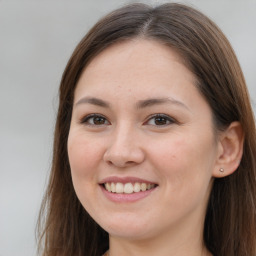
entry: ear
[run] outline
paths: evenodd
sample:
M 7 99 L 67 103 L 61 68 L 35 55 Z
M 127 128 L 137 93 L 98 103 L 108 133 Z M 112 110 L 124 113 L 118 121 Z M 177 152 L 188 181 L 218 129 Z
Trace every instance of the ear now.
M 238 167 L 240 163 L 242 157 L 243 151 L 244 135 L 243 130 L 240 123 L 238 122 L 232 122 L 228 128 L 220 134 L 218 144 L 218 153 L 216 163 L 216 165 L 213 171 L 213 177 L 219 178 L 227 176 L 233 173 Z

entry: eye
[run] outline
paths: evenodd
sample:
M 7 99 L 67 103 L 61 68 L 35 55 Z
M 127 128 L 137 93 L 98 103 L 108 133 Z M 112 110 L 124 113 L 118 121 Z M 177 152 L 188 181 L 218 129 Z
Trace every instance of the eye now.
M 82 123 L 87 125 L 96 126 L 108 125 L 110 124 L 108 120 L 103 116 L 98 114 L 91 114 L 87 116 L 82 119 L 81 122 Z
M 174 119 L 169 116 L 168 116 L 164 114 L 158 114 L 151 116 L 146 123 L 146 124 L 150 125 L 159 126 L 166 126 L 176 122 Z

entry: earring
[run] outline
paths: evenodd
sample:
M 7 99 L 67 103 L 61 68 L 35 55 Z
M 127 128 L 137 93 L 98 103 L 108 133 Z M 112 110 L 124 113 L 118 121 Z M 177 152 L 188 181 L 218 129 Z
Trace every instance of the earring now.
M 218 170 L 222 173 L 225 171 L 223 170 L 225 169 L 221 168 Z

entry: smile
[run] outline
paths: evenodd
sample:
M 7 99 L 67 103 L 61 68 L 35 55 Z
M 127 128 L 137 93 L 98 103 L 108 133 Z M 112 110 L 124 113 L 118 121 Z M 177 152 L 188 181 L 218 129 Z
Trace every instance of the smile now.
M 152 189 L 156 187 L 156 184 L 148 183 L 144 183 L 137 182 L 133 183 L 129 182 L 128 183 L 114 182 L 108 182 L 104 183 L 104 188 L 109 192 L 115 193 L 118 194 L 129 194 L 142 192 Z
M 158 190 L 159 184 L 156 183 L 148 180 L 142 179 L 138 177 L 122 177 L 112 176 L 104 179 L 100 181 L 99 185 L 100 185 L 101 190 L 107 199 L 113 202 L 118 203 L 130 203 L 138 201 L 143 199 L 149 196 L 153 193 Z

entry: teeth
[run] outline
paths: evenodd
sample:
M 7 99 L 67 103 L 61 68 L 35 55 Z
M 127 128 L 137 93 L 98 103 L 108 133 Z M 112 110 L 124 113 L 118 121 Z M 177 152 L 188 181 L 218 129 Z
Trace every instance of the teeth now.
M 124 193 L 128 194 L 133 193 L 134 188 L 133 187 L 132 183 L 126 183 L 124 186 Z
M 115 193 L 121 194 L 122 193 L 129 194 L 147 190 L 151 189 L 155 187 L 155 184 L 139 183 L 140 182 L 133 183 L 135 184 L 130 183 L 126 183 L 124 184 L 119 182 L 117 183 L 112 182 L 110 183 L 105 183 L 104 186 L 106 190 L 110 192 Z
M 146 183 L 142 183 L 141 185 L 141 189 L 142 191 L 146 191 L 147 189 L 147 184 Z
M 134 190 L 133 188 L 134 192 L 139 192 L 141 189 L 140 183 L 137 183 L 137 181 L 134 185 Z
M 124 187 L 122 183 L 116 183 L 115 187 L 115 191 L 111 191 L 114 192 L 119 193 L 123 193 L 124 191 Z M 113 182 L 111 185 L 112 188 L 112 184 L 114 184 Z
M 110 183 L 105 183 L 105 186 L 106 190 L 110 192 L 111 191 L 111 187 Z
M 111 183 L 111 192 L 116 192 L 116 185 L 113 183 Z

